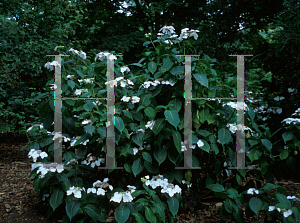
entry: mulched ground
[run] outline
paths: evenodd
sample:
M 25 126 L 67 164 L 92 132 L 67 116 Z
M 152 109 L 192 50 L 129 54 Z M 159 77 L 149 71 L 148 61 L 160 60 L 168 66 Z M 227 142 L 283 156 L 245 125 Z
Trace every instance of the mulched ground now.
M 19 151 L 28 142 L 27 137 L 23 135 L 19 137 L 17 133 L 11 132 L 7 133 L 0 133 L 0 218 L 0 222 L 11 223 L 19 222 L 34 223 L 54 223 L 61 222 L 61 219 L 47 219 L 46 213 L 40 207 L 37 194 L 34 189 L 33 182 L 28 176 L 31 171 L 31 164 L 28 160 L 28 150 Z M 197 201 L 190 206 L 195 208 L 184 210 L 181 208 L 179 211 L 179 223 L 201 223 L 220 222 L 229 223 L 237 222 L 232 215 L 222 220 L 219 214 L 219 202 L 206 199 L 201 202 Z M 300 197 L 300 181 L 295 179 L 286 179 L 278 183 L 287 188 L 287 195 Z M 258 216 L 250 219 L 246 219 L 244 223 L 259 223 L 264 222 L 264 217 L 260 213 Z M 108 222 L 116 222 L 114 218 L 114 210 L 110 210 L 107 215 L 108 217 Z M 196 197 L 191 193 L 185 193 L 187 201 Z

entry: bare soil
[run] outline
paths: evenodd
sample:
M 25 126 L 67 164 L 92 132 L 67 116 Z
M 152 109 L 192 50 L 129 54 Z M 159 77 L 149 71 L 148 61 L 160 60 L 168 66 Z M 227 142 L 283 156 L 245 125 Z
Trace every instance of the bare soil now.
M 46 211 L 40 206 L 38 196 L 34 189 L 33 182 L 28 176 L 31 171 L 31 163 L 28 158 L 28 151 L 26 150 L 21 151 L 21 148 L 28 143 L 26 135 L 18 136 L 17 132 L 10 132 L 6 133 L 0 133 L 0 212 L 0 222 L 11 223 L 19 222 L 30 223 L 56 223 L 61 222 L 61 216 L 57 215 L 53 218 L 47 219 Z M 175 219 L 175 222 L 185 223 L 202 222 L 208 223 L 213 222 L 237 222 L 233 215 L 227 217 L 222 219 L 219 213 L 220 203 L 211 196 L 193 201 L 189 208 L 180 208 L 179 213 L 179 221 Z M 300 183 L 299 179 L 285 179 L 278 183 L 287 189 L 287 195 L 300 197 Z M 259 213 L 259 215 L 245 220 L 245 223 L 259 223 L 264 222 L 264 216 Z M 187 199 L 188 202 L 198 196 L 191 191 L 183 194 Z M 116 222 L 114 216 L 114 210 L 110 210 L 107 214 L 108 219 L 107 222 Z

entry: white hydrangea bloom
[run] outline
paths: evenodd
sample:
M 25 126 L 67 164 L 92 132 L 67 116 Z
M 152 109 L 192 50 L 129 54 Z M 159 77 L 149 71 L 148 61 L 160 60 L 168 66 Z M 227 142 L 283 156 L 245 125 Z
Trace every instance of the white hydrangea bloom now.
M 152 130 L 155 123 L 155 121 L 148 121 L 145 127 L 147 128 L 151 128 L 149 129 Z
M 289 209 L 283 213 L 283 216 L 286 218 L 294 213 L 293 212 L 291 209 Z
M 252 194 L 252 196 L 255 192 L 255 194 L 259 194 L 259 191 L 254 188 L 250 188 L 247 190 L 247 194 Z
M 268 212 L 269 211 L 274 211 L 275 210 L 275 206 L 269 206 Z
M 273 99 L 277 101 L 278 101 L 286 99 L 284 97 L 280 97 L 278 96 Z
M 204 144 L 200 139 L 197 143 L 198 147 L 200 147 L 204 146 Z
M 128 102 L 129 102 L 130 98 L 130 97 L 123 96 L 121 100 L 121 101 Z
M 133 148 L 133 153 L 135 156 L 138 151 L 138 149 L 137 148 Z
M 300 124 L 300 119 L 298 118 L 287 118 L 285 119 L 280 123 L 285 122 L 287 123 L 285 124 L 291 124 L 289 123 L 295 124 L 299 122 Z
M 123 75 L 125 72 L 130 72 L 130 70 L 127 66 L 123 66 L 123 68 L 122 66 L 120 70 Z
M 172 26 L 166 26 L 162 27 L 159 31 L 163 33 L 163 34 L 170 35 L 174 34 L 175 32 L 175 28 Z

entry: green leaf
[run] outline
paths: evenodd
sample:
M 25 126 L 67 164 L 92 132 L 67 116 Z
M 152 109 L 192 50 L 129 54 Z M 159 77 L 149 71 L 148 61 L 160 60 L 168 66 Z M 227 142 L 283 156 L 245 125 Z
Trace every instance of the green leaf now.
M 83 211 L 93 219 L 93 220 L 98 221 L 103 217 L 99 214 L 99 210 L 92 204 L 89 204 L 83 207 Z
M 170 199 L 169 197 L 167 201 L 169 208 L 169 209 L 173 216 L 175 217 L 176 213 L 177 214 L 179 207 L 179 201 L 174 197 L 170 197 Z
M 210 124 L 214 123 L 217 119 L 217 115 L 215 113 L 211 114 L 213 113 L 209 114 L 207 117 L 207 121 L 209 125 Z
M 181 110 L 182 106 L 182 101 L 180 99 L 176 98 L 172 100 L 168 103 L 171 104 L 175 105 L 173 107 L 172 105 L 169 107 L 176 111 L 179 112 Z
M 200 146 L 201 149 L 209 153 L 210 149 L 210 147 L 206 140 L 201 139 L 201 140 L 204 144 L 201 148 Z M 198 145 L 197 146 L 198 148 Z
M 236 179 L 238 184 L 240 185 L 241 184 L 243 179 L 241 177 L 239 174 L 236 174 Z
M 174 63 L 171 61 L 169 57 L 163 59 L 163 64 L 161 68 L 161 72 L 165 73 L 167 71 L 172 67 Z
M 142 152 L 142 157 L 143 155 L 144 160 L 149 161 L 147 162 L 152 163 L 152 159 L 151 155 L 147 152 Z
M 75 154 L 73 152 L 69 151 L 68 151 L 64 153 L 63 152 L 63 156 L 66 162 L 70 162 L 69 161 L 76 158 Z
M 207 186 L 207 188 L 215 192 L 223 192 L 224 191 L 224 187 L 222 185 L 218 184 L 211 184 Z
M 77 74 L 82 78 L 84 78 L 84 75 L 81 71 L 77 70 L 76 69 Z
M 257 197 L 252 197 L 249 202 L 250 209 L 257 215 L 260 210 L 262 206 L 262 201 Z
M 72 89 L 72 91 L 75 87 L 75 82 L 72 80 L 68 80 L 67 84 L 68 82 L 68 84 Z
M 198 130 L 197 133 L 198 133 L 204 137 L 206 137 L 212 134 L 212 133 L 206 130 Z
M 174 126 L 177 131 L 177 127 L 180 122 L 179 115 L 177 111 L 173 110 L 165 110 L 164 113 L 164 115 L 169 123 Z
M 68 181 L 68 178 L 66 174 L 64 173 L 59 173 L 61 174 L 56 174 L 56 178 L 60 181 L 58 182 Z
M 238 191 L 236 189 L 232 188 L 231 188 L 227 190 L 227 194 L 228 193 L 230 198 L 235 199 L 237 199 L 238 193 Z
M 159 147 L 155 149 L 154 153 L 154 157 L 157 161 L 159 163 L 159 167 L 161 163 L 164 162 L 167 156 L 167 152 L 165 148 L 163 147 L 159 148 L 161 147 Z
M 155 62 L 152 61 L 148 63 L 148 69 L 153 75 L 157 69 L 157 66 Z
M 63 116 L 62 121 L 63 125 L 69 130 L 72 132 L 75 132 L 76 130 L 76 126 L 74 120 L 71 118 L 64 118 Z
M 144 218 L 141 214 L 137 213 L 131 213 L 135 218 L 135 220 L 139 223 L 145 223 L 145 219 Z
M 118 223 L 124 223 L 128 220 L 130 213 L 130 209 L 123 203 L 122 203 L 116 208 L 115 213 L 115 217 Z
M 261 151 L 256 149 L 252 149 L 252 151 L 251 149 L 248 155 L 251 161 L 251 162 L 255 160 L 258 160 L 262 154 L 262 152 Z
M 213 143 L 212 143 L 210 147 L 211 147 L 212 151 L 217 155 L 219 152 L 219 150 L 217 144 Z
M 122 110 L 125 115 L 133 121 L 133 119 L 132 115 L 129 111 L 125 110 Z
M 248 112 L 248 114 L 252 121 L 254 120 L 255 116 L 255 114 L 253 110 L 251 109 L 249 109 Z
M 133 196 L 131 197 L 136 197 L 142 194 L 146 194 L 148 193 L 144 190 L 135 190 L 131 195 Z
M 297 207 L 291 207 L 291 209 L 293 212 L 293 214 L 297 220 L 298 221 L 300 221 L 300 215 L 299 211 Z
M 54 212 L 55 210 L 62 202 L 64 194 L 64 192 L 58 189 L 57 189 L 51 194 L 50 201 L 50 205 L 52 208 Z
M 166 216 L 165 217 L 165 212 L 161 205 L 155 202 L 154 201 L 155 208 L 156 206 L 156 211 L 159 215 L 162 221 L 165 222 Z
M 145 206 L 145 214 L 146 218 L 149 222 L 153 222 L 155 219 L 154 215 L 152 211 L 149 207 Z
M 207 77 L 203 74 L 195 73 L 197 74 L 193 74 L 193 77 L 202 85 L 208 88 L 208 81 Z
M 115 127 L 121 132 L 122 132 L 125 126 L 124 127 L 124 123 L 122 119 L 122 118 L 115 116 L 114 117 L 115 123 Z
M 231 134 L 230 131 L 224 128 L 223 128 L 219 130 L 218 133 L 218 137 L 221 144 L 223 145 L 229 142 L 230 142 L 231 138 Z
M 140 67 L 143 67 L 143 65 L 139 63 L 133 63 L 128 65 L 132 65 Z
M 144 168 L 144 166 L 142 162 L 141 158 L 138 158 L 138 159 L 134 161 L 132 167 L 132 171 L 135 176 L 135 177 L 140 173 L 141 173 Z
M 285 159 L 289 156 L 289 152 L 287 150 L 283 150 L 280 154 L 280 158 L 281 160 Z
M 180 133 L 177 131 L 173 131 L 172 134 L 174 143 L 176 148 L 179 153 L 181 153 L 181 145 L 182 139 Z
M 90 125 L 87 125 L 84 127 L 85 131 L 91 135 L 92 135 L 95 129 L 95 128 L 92 124 L 88 124 Z
M 272 149 L 272 143 L 267 139 L 261 139 L 262 144 L 270 150 Z
M 287 209 L 291 207 L 291 203 L 287 198 L 287 197 L 282 194 L 278 194 L 280 193 L 276 194 L 276 199 L 277 197 L 278 201 L 284 205 L 284 207 L 288 208 Z
M 72 219 L 77 213 L 80 207 L 80 202 L 76 201 L 70 201 L 72 202 L 68 202 L 65 207 L 66 208 L 66 212 L 71 221 Z
M 174 66 L 170 71 L 170 73 L 176 76 L 177 75 L 184 74 L 184 66 Z
M 286 132 L 282 134 L 282 137 L 285 143 L 288 141 L 293 139 L 294 137 L 293 133 L 291 132 Z
M 233 207 L 234 205 L 234 201 L 232 199 L 228 198 L 227 198 L 224 203 L 225 210 L 230 213 L 233 213 L 234 209 Z
M 144 109 L 145 114 L 151 119 L 149 120 L 154 120 L 156 114 L 153 108 L 152 107 L 148 107 Z
M 203 108 L 202 107 L 199 111 L 199 115 L 200 121 L 202 124 L 208 119 L 209 115 L 209 108 L 207 107 Z
M 153 131 L 156 136 L 165 126 L 166 124 L 165 118 L 160 118 L 162 119 L 157 119 L 153 127 Z
M 101 127 L 97 128 L 97 131 L 101 136 L 106 137 L 106 127 Z
M 125 170 L 129 173 L 132 173 L 132 168 L 130 164 L 129 163 L 125 163 L 124 166 Z
M 143 143 L 143 137 L 144 133 L 140 132 L 137 133 L 133 135 L 132 139 L 138 146 L 142 147 Z

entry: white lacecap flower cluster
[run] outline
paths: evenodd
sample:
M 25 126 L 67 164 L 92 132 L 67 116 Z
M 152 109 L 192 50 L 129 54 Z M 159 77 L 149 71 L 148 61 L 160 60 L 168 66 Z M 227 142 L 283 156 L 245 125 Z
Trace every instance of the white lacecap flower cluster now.
M 292 114 L 292 116 L 296 116 L 296 115 L 300 116 L 300 108 L 299 108 L 295 111 L 296 112 Z
M 81 123 L 84 125 L 91 123 L 91 120 L 85 120 Z
M 78 79 L 78 83 L 79 81 L 80 83 L 84 81 L 85 83 L 89 83 L 93 84 L 94 80 L 94 78 L 88 78 L 86 79 Z
M 111 201 L 119 203 L 122 201 L 125 202 L 132 202 L 133 200 L 133 198 L 131 194 L 136 190 L 136 187 L 134 186 L 127 185 L 128 189 L 126 192 L 115 192 L 113 196 L 114 197 L 111 197 L 110 201 Z
M 39 128 L 40 126 L 40 130 L 41 129 L 45 128 L 43 127 L 43 123 L 41 124 L 35 124 L 29 128 L 28 128 L 27 132 L 31 131 L 33 128 L 38 126 Z M 52 126 L 54 123 L 53 121 Z M 48 131 L 47 130 L 47 132 L 48 132 Z
M 181 142 L 181 152 L 186 151 L 186 145 L 185 147 L 184 142 Z M 198 140 L 197 144 L 199 148 L 203 147 L 204 145 L 204 143 L 200 140 Z M 195 149 L 196 145 L 192 145 L 191 148 L 194 149 Z
M 286 122 L 286 124 L 291 124 L 292 123 L 293 124 L 300 123 L 300 119 L 298 118 L 287 118 L 285 119 L 281 122 Z
M 85 92 L 88 92 L 88 89 L 76 89 L 75 93 L 73 94 L 78 95 L 80 95 Z
M 126 66 L 122 66 L 120 69 L 121 73 L 124 74 L 126 72 L 130 72 L 130 69 Z
M 139 102 L 140 100 L 140 98 L 136 96 L 131 97 L 123 96 L 121 100 L 121 101 L 128 102 L 129 102 L 130 98 L 131 99 L 131 103 L 134 104 Z
M 109 179 L 107 178 L 105 178 L 102 183 L 100 180 L 97 180 L 97 181 L 93 183 L 93 187 L 92 188 L 88 188 L 87 190 L 87 194 L 92 193 L 99 195 L 103 195 L 104 196 L 106 191 L 105 188 L 110 187 L 108 188 L 112 191 L 113 190 L 113 186 L 108 184 Z
M 297 89 L 289 88 L 288 87 L 288 92 L 294 94 L 298 93 L 298 90 Z
M 286 218 L 294 213 L 293 212 L 291 209 L 287 209 L 289 210 L 283 212 L 283 216 Z M 269 210 L 267 211 L 274 211 L 275 210 L 275 206 L 269 206 Z M 282 209 L 280 208 L 276 208 L 279 213 L 282 213 Z
M 227 124 L 227 127 L 229 127 L 229 129 L 234 135 L 237 130 L 241 130 L 245 131 L 246 130 L 250 130 L 252 134 L 253 131 L 248 127 L 244 126 L 243 125 L 243 129 L 242 126 L 239 124 L 238 126 L 235 122 L 234 124 Z
M 110 80 L 112 81 L 105 82 L 105 85 L 110 84 L 111 87 L 117 86 L 118 82 L 120 82 L 121 87 L 126 87 L 128 83 L 129 86 L 130 85 L 134 85 L 134 83 L 130 80 L 129 79 L 125 80 L 124 81 L 124 77 L 119 77 L 114 80 Z M 131 88 L 133 87 L 128 87 Z
M 223 107 L 227 105 L 235 109 L 239 110 L 243 109 L 243 107 L 242 102 L 229 102 L 227 103 L 222 105 Z M 246 103 L 244 101 L 244 110 L 246 111 L 250 110 L 249 109 Z M 244 113 L 245 115 L 245 112 Z
M 45 152 L 43 152 L 40 150 L 31 149 L 29 153 L 28 152 L 28 157 L 31 158 L 33 158 L 33 160 L 35 163 L 38 157 L 39 157 L 43 159 L 46 157 L 48 157 L 48 154 Z
M 91 156 L 91 154 L 90 152 L 87 156 L 86 160 L 82 161 L 81 164 L 90 165 L 93 169 L 96 166 L 100 166 L 100 164 L 105 162 L 105 159 L 103 158 L 98 158 L 98 160 L 95 156 Z
M 150 81 L 147 81 L 142 84 L 139 88 L 140 89 L 142 87 L 146 88 L 146 89 L 150 87 L 150 85 L 157 86 L 159 84 L 164 84 L 174 86 L 175 84 L 175 82 L 171 81 L 163 81 L 155 80 L 154 82 Z
M 107 56 L 107 59 L 111 60 L 115 60 L 118 58 L 112 54 L 108 52 L 101 52 L 97 54 L 95 60 L 96 61 L 99 57 L 99 60 L 103 61 Z
M 145 124 L 146 130 L 148 127 L 151 131 L 152 130 L 154 125 L 155 125 L 155 121 L 151 120 L 153 121 L 148 121 L 146 125 Z
M 158 35 L 157 39 L 162 39 L 163 37 L 161 36 L 166 35 L 170 35 L 169 39 L 176 38 L 178 37 L 178 36 L 175 31 L 175 28 L 172 26 L 164 26 L 158 31 L 162 33 L 160 33 L 156 34 Z M 196 33 L 200 31 L 198 30 L 192 30 L 194 29 L 189 30 L 189 28 L 185 28 L 181 30 L 181 32 L 180 37 L 177 39 L 180 41 L 184 40 L 182 39 L 186 39 L 189 37 L 194 37 L 195 40 L 199 39 L 198 38 L 198 34 Z M 165 40 L 164 42 L 168 44 L 174 45 L 173 44 L 173 42 L 169 40 Z
M 277 96 L 273 99 L 276 101 L 284 100 L 286 98 L 282 96 L 282 97 Z
M 257 194 L 259 194 L 259 191 L 254 188 L 250 188 L 247 190 L 247 194 L 255 195 L 254 194 L 254 193 Z
M 77 55 L 84 59 L 86 59 L 86 53 L 82 51 L 79 52 L 78 50 L 74 50 L 72 47 L 69 51 L 73 52 L 73 54 Z
M 177 193 L 181 194 L 181 188 L 177 185 L 173 186 L 175 185 L 168 183 L 168 179 L 163 177 L 163 175 L 157 175 L 159 176 L 155 176 L 150 180 L 149 181 L 149 176 L 145 176 L 144 178 L 141 178 L 142 182 L 144 182 L 146 186 L 150 186 L 154 189 L 156 189 L 156 187 L 160 187 L 162 188 L 161 193 L 168 193 L 170 197 L 173 197 L 175 193 Z
M 83 197 L 82 196 L 81 191 L 85 191 L 85 190 L 84 186 L 83 188 L 72 186 L 72 188 L 71 186 L 67 192 L 67 195 L 70 196 L 73 192 L 74 196 L 74 197 L 79 198 Z
M 38 177 L 40 178 L 44 178 L 47 173 L 50 172 L 56 172 L 60 173 L 63 172 L 64 169 L 59 167 L 63 167 L 57 163 L 49 163 L 51 164 L 47 164 L 39 165 L 39 169 L 37 170 L 37 174 L 41 173 L 42 174 Z
M 287 118 L 285 119 L 280 123 L 285 122 L 287 123 L 285 124 L 292 124 L 290 123 L 295 124 L 300 123 L 300 118 Z M 300 108 L 299 108 L 295 111 L 296 112 L 292 114 L 292 116 L 299 115 L 300 117 Z
M 52 72 L 54 69 L 54 67 L 60 67 L 61 69 L 61 65 L 56 61 L 55 61 L 50 62 L 52 63 L 48 62 L 43 66 L 46 68 L 51 70 Z
M 284 217 L 286 218 L 294 212 L 290 209 L 284 212 L 283 213 Z M 287 196 L 287 199 L 291 200 L 295 200 L 300 201 L 300 199 L 295 196 Z M 269 206 L 269 211 L 273 211 L 275 208 L 275 206 Z M 276 208 L 278 212 L 281 212 L 282 210 L 280 208 Z

